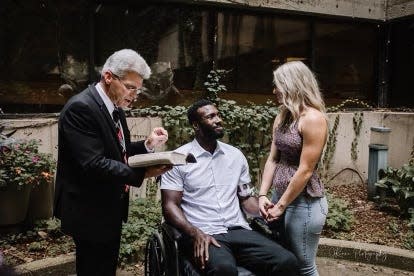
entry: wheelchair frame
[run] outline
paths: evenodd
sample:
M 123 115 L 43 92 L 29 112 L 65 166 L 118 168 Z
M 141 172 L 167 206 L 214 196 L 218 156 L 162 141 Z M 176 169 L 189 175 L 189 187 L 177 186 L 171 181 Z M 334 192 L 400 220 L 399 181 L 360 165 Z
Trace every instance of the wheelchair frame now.
M 200 274 L 193 266 L 189 260 L 183 256 L 180 256 L 180 251 L 178 245 L 178 241 L 182 235 L 176 228 L 164 222 L 159 228 L 159 230 L 153 233 L 147 242 L 145 256 L 145 276 L 199 276 Z M 250 224 L 253 230 L 257 231 L 274 240 L 280 240 L 280 233 L 275 231 L 271 231 L 262 218 L 254 218 Z M 239 276 L 254 276 L 253 273 L 242 267 L 238 266 Z

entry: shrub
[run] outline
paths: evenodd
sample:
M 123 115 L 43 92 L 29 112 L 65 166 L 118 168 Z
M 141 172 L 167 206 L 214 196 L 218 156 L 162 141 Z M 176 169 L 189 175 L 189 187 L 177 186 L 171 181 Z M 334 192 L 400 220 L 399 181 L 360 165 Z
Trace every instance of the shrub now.
M 154 190 L 156 194 L 156 189 L 152 189 L 156 184 L 151 182 L 147 182 L 147 198 L 139 198 L 130 202 L 130 209 L 128 218 L 128 222 L 123 225 L 122 232 L 120 249 L 119 262 L 122 265 L 139 260 L 143 260 L 143 254 L 146 242 L 149 237 L 161 223 L 162 214 L 160 201 L 155 198 Z
M 236 101 L 217 99 L 217 104 L 219 107 L 220 114 L 225 124 L 225 137 L 228 141 L 228 143 L 240 149 L 246 157 L 249 164 L 252 183 L 255 183 L 260 167 L 260 162 L 269 152 L 270 144 L 272 140 L 272 129 L 273 121 L 277 114 L 278 110 L 276 106 L 270 102 L 262 105 L 256 105 L 252 104 L 244 106 L 236 104 Z M 174 107 L 170 106 L 152 106 L 152 107 L 131 111 L 132 116 L 158 116 L 162 118 L 163 126 L 167 129 L 169 136 L 167 147 L 172 150 L 190 141 L 193 136 L 193 130 L 189 124 L 186 113 L 188 108 L 181 106 Z
M 407 236 L 404 242 L 404 246 L 406 249 L 413 250 L 414 248 L 414 233 L 412 230 Z
M 391 194 L 391 196 L 395 197 L 398 203 L 400 210 L 401 214 L 407 218 L 410 214 L 410 209 L 414 208 L 414 164 L 406 164 L 401 167 L 397 169 L 389 167 L 384 172 L 383 176 L 375 185 L 386 192 L 381 194 Z
M 329 207 L 329 210 L 326 221 L 325 230 L 329 230 L 334 232 L 349 231 L 354 221 L 354 217 L 352 213 L 348 208 L 348 203 L 344 200 L 336 198 L 329 194 L 327 194 L 328 203 Z
M 55 162 L 50 154 L 40 153 L 38 150 L 39 142 L 35 140 L 23 141 L 19 141 L 9 138 L 6 139 L 0 138 L 0 189 L 6 189 L 13 184 L 17 189 L 21 189 L 23 185 L 40 185 L 47 184 L 52 182 L 55 168 Z

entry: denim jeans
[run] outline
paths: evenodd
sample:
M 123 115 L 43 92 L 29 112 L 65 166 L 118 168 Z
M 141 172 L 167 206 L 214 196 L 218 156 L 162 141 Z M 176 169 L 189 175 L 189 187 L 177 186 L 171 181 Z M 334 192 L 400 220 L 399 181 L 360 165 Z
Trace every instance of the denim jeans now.
M 285 215 L 285 231 L 284 235 L 286 239 L 286 247 L 295 254 L 299 262 L 300 275 L 319 276 L 315 261 L 321 232 L 325 223 L 328 210 L 328 205 L 326 197 L 320 198 L 314 198 L 304 195 L 300 195 L 286 208 Z M 277 202 L 278 195 L 274 195 L 274 202 Z

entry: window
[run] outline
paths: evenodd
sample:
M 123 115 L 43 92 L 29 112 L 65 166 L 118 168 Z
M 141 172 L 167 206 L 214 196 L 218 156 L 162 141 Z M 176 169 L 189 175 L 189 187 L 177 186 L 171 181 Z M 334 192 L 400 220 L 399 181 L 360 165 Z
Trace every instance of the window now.
M 372 103 L 375 99 L 377 44 L 376 25 L 372 23 L 342 21 L 330 19 L 317 19 L 313 17 L 258 11 L 192 5 L 164 4 L 148 4 L 143 1 L 129 2 L 105 2 L 91 7 L 87 0 L 77 0 L 57 3 L 16 0 L 8 2 L 0 17 L 0 106 L 4 112 L 58 112 L 69 97 L 84 89 L 91 79 L 98 82 L 100 69 L 107 57 L 115 51 L 124 48 L 136 49 L 153 67 L 153 71 L 163 77 L 166 86 L 173 84 L 186 97 L 166 99 L 163 104 L 189 104 L 203 89 L 207 74 L 213 68 L 231 70 L 225 80 L 228 91 L 223 97 L 234 99 L 241 103 L 248 101 L 263 102 L 272 98 L 272 72 L 278 65 L 290 60 L 301 60 L 310 65 L 316 73 L 326 100 L 328 104 L 336 104 L 347 98 L 357 97 Z M 411 41 L 402 53 L 394 50 L 393 91 L 408 91 L 408 73 L 412 63 Z M 406 23 L 400 32 L 395 33 L 395 40 L 402 45 L 405 37 L 413 37 L 411 25 Z M 70 84 L 74 90 L 57 90 L 65 83 Z M 154 103 L 142 101 L 145 105 Z
M 390 70 L 391 78 L 390 91 L 388 99 L 390 107 L 414 107 L 414 95 L 412 91 L 413 70 L 414 66 L 414 22 L 412 18 L 391 24 L 392 33 L 391 42 L 391 65 Z
M 68 70 L 70 66 L 78 67 L 78 80 L 87 82 L 88 35 L 86 26 L 88 26 L 86 15 L 82 11 L 82 1 L 74 1 L 68 4 L 62 3 L 58 5 L 53 2 L 23 1 L 7 1 L 0 15 L 0 71 L 0 107 L 6 112 L 59 111 L 69 95 L 58 94 L 58 89 L 66 77 L 70 81 L 73 76 L 74 71 Z
M 309 42 L 308 23 L 304 20 L 291 19 L 269 15 L 250 15 L 227 12 L 221 12 L 218 16 L 218 40 L 217 51 L 218 67 L 232 70 L 226 84 L 230 92 L 238 92 L 258 94 L 272 94 L 272 72 L 276 66 L 291 59 L 307 60 L 307 49 Z
M 354 23 L 337 23 L 315 22 L 314 53 L 314 69 L 321 85 L 321 89 L 328 104 L 337 104 L 348 98 L 356 98 L 361 99 L 370 103 L 374 102 L 375 88 L 375 72 L 374 67 L 376 64 L 376 28 L 374 24 Z

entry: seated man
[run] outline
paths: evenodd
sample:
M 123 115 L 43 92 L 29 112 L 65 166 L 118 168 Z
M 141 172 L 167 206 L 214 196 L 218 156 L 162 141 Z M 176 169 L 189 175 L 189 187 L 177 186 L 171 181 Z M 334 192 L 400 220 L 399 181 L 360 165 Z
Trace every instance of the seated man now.
M 222 122 L 217 109 L 211 101 L 201 100 L 192 105 L 188 111 L 188 119 L 195 131 L 195 140 L 177 149 L 177 152 L 193 154 L 197 162 L 181 166 L 176 166 L 161 177 L 162 205 L 164 216 L 167 222 L 183 232 L 184 236 L 179 245 L 181 250 L 192 257 L 193 261 L 208 275 L 237 275 L 237 266 L 241 266 L 251 271 L 257 275 L 296 275 L 297 261 L 294 255 L 275 242 L 252 230 L 243 215 L 240 204 L 259 216 L 257 199 L 250 196 L 250 180 L 248 163 L 242 152 L 234 147 L 216 140 L 223 137 L 224 133 Z

